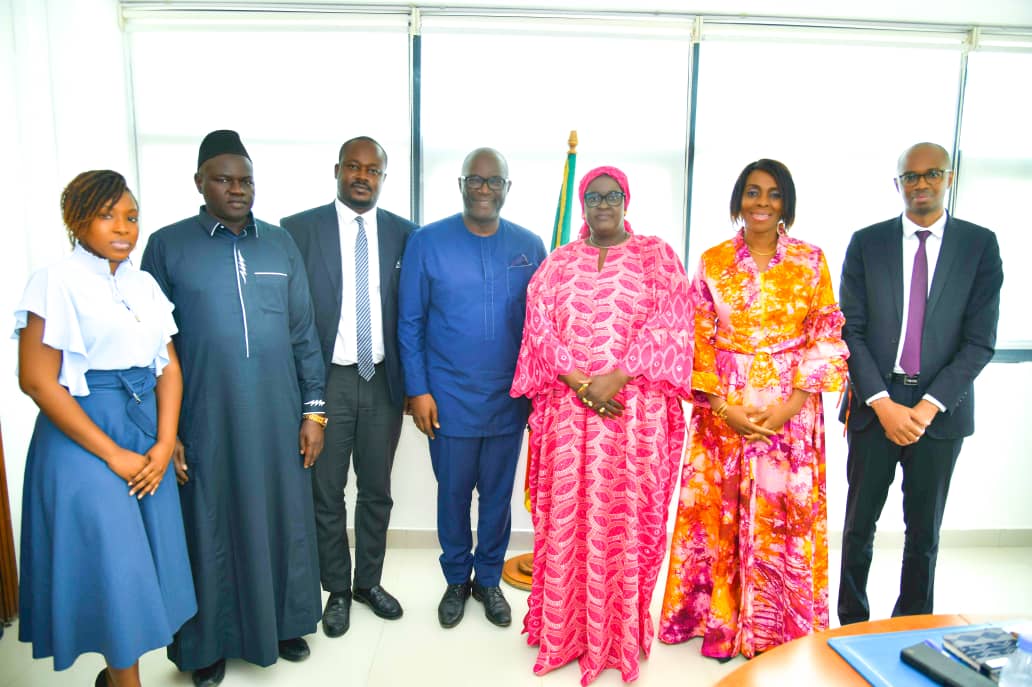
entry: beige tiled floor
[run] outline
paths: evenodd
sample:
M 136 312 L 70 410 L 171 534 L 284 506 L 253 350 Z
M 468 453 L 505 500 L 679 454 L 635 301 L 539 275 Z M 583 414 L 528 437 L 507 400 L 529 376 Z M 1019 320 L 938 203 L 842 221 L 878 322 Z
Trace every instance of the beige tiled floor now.
M 415 685 L 514 687 L 576 687 L 579 683 L 579 671 L 574 664 L 539 678 L 530 671 L 536 651 L 527 647 L 520 633 L 527 593 L 504 588 L 514 610 L 514 624 L 503 630 L 489 625 L 478 602 L 469 601 L 465 620 L 454 630 L 441 630 L 436 619 L 436 605 L 444 586 L 436 560 L 437 551 L 425 549 L 394 549 L 389 551 L 383 584 L 402 601 L 406 613 L 400 621 L 384 622 L 358 603 L 353 607 L 351 629 L 344 637 L 332 641 L 320 633 L 309 636 L 313 656 L 301 664 L 280 663 L 264 670 L 238 661 L 229 662 L 225 687 L 272 685 L 327 685 L 337 687 L 395 687 Z M 936 611 L 959 612 L 1016 615 L 1032 619 L 1032 548 L 946 548 L 940 553 Z M 17 625 L 8 628 L 0 644 L 0 687 L 43 687 L 62 685 L 91 685 L 102 663 L 98 655 L 83 655 L 70 670 L 54 674 L 49 661 L 33 661 L 29 646 L 16 641 Z M 654 645 L 651 659 L 642 663 L 639 687 L 709 685 L 738 666 L 742 658 L 723 665 L 700 656 L 698 640 L 677 646 Z M 899 551 L 887 546 L 876 550 L 870 588 L 873 615 L 883 617 L 890 613 L 897 590 Z M 190 686 L 190 675 L 177 673 L 161 652 L 151 652 L 142 661 L 143 683 L 149 687 Z M 619 673 L 610 669 L 594 683 L 600 687 L 615 687 L 621 684 Z M 838 551 L 831 551 L 831 599 L 837 594 Z M 660 593 L 653 600 L 653 615 L 659 611 Z

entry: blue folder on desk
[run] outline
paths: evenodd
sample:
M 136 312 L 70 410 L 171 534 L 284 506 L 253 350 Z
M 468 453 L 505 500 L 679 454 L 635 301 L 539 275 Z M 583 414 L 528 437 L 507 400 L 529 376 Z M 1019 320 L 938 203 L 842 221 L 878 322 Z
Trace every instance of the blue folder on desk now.
M 931 640 L 940 646 L 943 635 L 955 632 L 977 630 L 990 625 L 969 625 L 885 633 L 853 635 L 828 639 L 828 645 L 847 661 L 862 677 L 874 687 L 928 687 L 937 683 L 901 661 L 900 652 L 907 647 L 925 640 Z

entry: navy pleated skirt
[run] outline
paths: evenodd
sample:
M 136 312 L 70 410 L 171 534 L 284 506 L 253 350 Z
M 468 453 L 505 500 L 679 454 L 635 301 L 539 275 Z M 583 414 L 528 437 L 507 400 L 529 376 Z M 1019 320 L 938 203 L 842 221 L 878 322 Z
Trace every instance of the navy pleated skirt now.
M 177 485 L 171 461 L 157 492 L 140 500 L 129 494 L 129 486 L 103 462 L 62 433 L 43 413 L 38 414 L 26 462 L 21 529 L 20 640 L 32 643 L 34 658 L 53 657 L 55 670 L 67 669 L 82 652 L 99 652 L 114 668 L 129 668 L 143 653 L 169 644 L 178 628 L 197 612 Z M 90 418 L 120 446 L 144 454 L 156 440 L 155 376 L 149 368 L 134 368 L 120 371 L 91 371 L 86 374 L 90 395 L 75 398 Z

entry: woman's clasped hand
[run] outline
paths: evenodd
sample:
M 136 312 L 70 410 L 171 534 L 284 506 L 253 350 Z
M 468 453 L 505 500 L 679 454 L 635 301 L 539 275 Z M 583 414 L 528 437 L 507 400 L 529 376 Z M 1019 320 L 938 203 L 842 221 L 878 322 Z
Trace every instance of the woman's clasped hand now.
M 605 374 L 589 378 L 584 374 L 574 373 L 561 377 L 566 384 L 574 390 L 579 401 L 586 407 L 592 410 L 601 416 L 621 416 L 625 407 L 615 397 L 631 377 L 618 369 Z

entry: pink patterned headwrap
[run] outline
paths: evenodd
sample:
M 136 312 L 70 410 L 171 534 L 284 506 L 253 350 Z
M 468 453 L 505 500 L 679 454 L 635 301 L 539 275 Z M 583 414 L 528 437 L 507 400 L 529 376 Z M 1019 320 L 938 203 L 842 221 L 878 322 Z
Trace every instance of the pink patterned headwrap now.
M 620 169 L 610 166 L 601 166 L 588 171 L 582 179 L 579 186 L 579 198 L 582 210 L 582 216 L 586 216 L 586 209 L 584 195 L 589 184 L 600 176 L 609 176 L 617 182 L 625 196 L 624 208 L 626 209 L 630 201 L 629 183 L 626 176 Z M 585 218 L 579 233 L 579 238 L 586 238 L 591 232 Z M 624 219 L 624 229 L 629 233 L 633 233 L 630 224 Z

